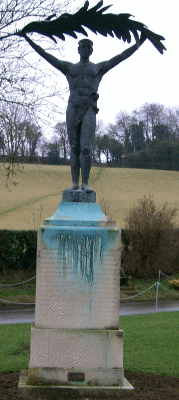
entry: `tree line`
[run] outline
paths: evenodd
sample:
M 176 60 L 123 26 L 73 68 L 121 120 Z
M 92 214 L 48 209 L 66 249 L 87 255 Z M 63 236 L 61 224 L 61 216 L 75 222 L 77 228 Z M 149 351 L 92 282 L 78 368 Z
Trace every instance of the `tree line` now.
M 103 121 L 97 121 L 95 140 L 93 146 L 93 163 L 104 163 L 108 166 L 171 169 L 179 170 L 179 107 L 165 107 L 164 105 L 155 103 L 146 103 L 139 108 L 129 113 L 121 111 L 116 115 L 116 123 L 105 125 Z M 32 162 L 37 162 L 37 157 L 41 157 L 46 158 L 48 164 L 67 164 L 69 160 L 70 148 L 68 140 L 66 122 L 59 122 L 54 126 L 52 138 L 50 140 L 45 137 L 39 124 L 29 116 L 25 109 L 22 105 L 9 103 L 0 105 L 0 151 L 1 159 L 8 157 L 15 162 L 17 157 L 25 158 Z
M 151 168 L 153 164 L 157 169 L 157 164 L 168 164 L 172 165 L 179 164 L 179 107 L 165 107 L 164 105 L 156 103 L 145 103 L 145 104 L 129 113 L 121 111 L 116 115 L 116 124 L 110 124 L 105 127 L 100 121 L 97 126 L 96 141 L 96 147 L 94 150 L 94 157 L 100 162 L 103 154 L 106 156 L 106 163 L 118 166 L 126 166 L 143 168 L 144 167 Z
M 93 146 L 93 163 L 104 163 L 108 166 L 125 167 L 151 168 L 166 169 L 179 169 L 179 107 L 165 107 L 164 105 L 156 103 L 145 103 L 145 104 L 129 113 L 120 110 L 116 117 L 116 123 L 105 125 L 103 121 L 97 121 L 95 138 Z M 69 157 L 70 150 L 68 141 L 66 123 L 64 122 L 58 122 L 54 128 L 54 135 L 50 142 L 44 139 L 40 146 L 41 155 L 50 157 L 52 161 L 58 163 L 58 158 L 62 158 L 65 162 Z

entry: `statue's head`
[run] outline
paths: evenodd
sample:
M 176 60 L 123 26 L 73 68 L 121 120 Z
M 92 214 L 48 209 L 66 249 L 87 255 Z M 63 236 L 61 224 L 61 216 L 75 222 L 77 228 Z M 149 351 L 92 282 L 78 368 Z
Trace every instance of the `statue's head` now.
M 78 46 L 78 52 L 82 58 L 89 58 L 93 51 L 93 42 L 91 40 L 87 39 L 83 39 L 79 41 Z

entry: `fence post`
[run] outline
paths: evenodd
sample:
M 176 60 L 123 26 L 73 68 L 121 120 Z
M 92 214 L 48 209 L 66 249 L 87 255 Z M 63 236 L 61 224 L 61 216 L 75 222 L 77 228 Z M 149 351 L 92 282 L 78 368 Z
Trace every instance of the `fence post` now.
M 156 310 L 158 306 L 158 291 L 159 285 L 160 285 L 158 281 L 157 280 L 156 287 Z
M 159 269 L 159 278 L 158 283 L 160 284 L 161 275 L 161 271 Z

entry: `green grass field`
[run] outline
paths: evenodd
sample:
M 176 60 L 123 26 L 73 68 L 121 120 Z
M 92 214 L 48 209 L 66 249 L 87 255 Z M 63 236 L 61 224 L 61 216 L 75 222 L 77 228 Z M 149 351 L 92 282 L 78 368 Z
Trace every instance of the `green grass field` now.
M 178 343 L 179 337 L 179 323 L 178 312 L 171 312 L 169 313 L 162 313 L 149 315 L 127 316 L 120 317 L 120 328 L 124 330 L 124 369 L 130 371 L 136 371 L 145 372 L 162 375 L 174 376 L 179 377 L 179 371 Z M 28 368 L 29 356 L 30 352 L 29 348 L 30 340 L 30 324 L 19 324 L 15 325 L 0 325 L 0 332 L 1 339 L 0 356 L 1 361 L 0 366 L 0 372 L 21 371 L 19 370 Z
M 17 186 L 9 185 L 10 191 L 5 188 L 6 178 L 5 173 L 1 168 L 0 181 L 0 229 L 37 229 L 44 219 L 49 217 L 54 214 L 61 200 L 63 190 L 67 188 L 71 185 L 71 175 L 69 166 L 59 166 L 35 165 L 24 165 L 24 169 L 16 169 L 16 174 L 11 178 L 18 183 Z M 165 204 L 179 208 L 179 171 L 166 171 L 134 169 L 104 168 L 100 167 L 92 167 L 89 185 L 97 192 L 97 199 L 103 210 L 105 209 L 108 216 L 113 218 L 119 228 L 123 228 L 125 224 L 124 220 L 129 209 L 137 204 L 137 200 L 145 195 L 153 195 L 154 202 L 159 208 Z M 177 223 L 179 223 L 179 214 Z
M 171 312 L 169 313 L 160 313 L 148 315 L 129 316 L 124 316 L 120 318 L 120 326 L 124 331 L 124 369 L 132 371 L 138 371 L 171 376 L 179 376 L 179 360 L 178 353 L 179 331 L 179 312 Z

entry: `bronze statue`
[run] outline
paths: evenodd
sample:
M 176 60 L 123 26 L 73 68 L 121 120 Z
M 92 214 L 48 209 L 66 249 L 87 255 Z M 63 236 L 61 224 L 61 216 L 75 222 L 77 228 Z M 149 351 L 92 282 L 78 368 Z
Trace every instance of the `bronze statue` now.
M 92 159 L 92 145 L 94 138 L 96 122 L 98 91 L 99 84 L 104 74 L 117 65 L 131 56 L 141 45 L 146 39 L 150 40 L 158 50 L 162 53 L 165 48 L 161 42 L 164 38 L 150 31 L 141 23 L 135 21 L 129 20 L 130 14 L 124 14 L 115 15 L 111 14 L 102 14 L 109 6 L 105 7 L 101 10 L 97 12 L 103 3 L 102 1 L 88 11 L 88 1 L 75 15 L 64 14 L 54 21 L 50 21 L 54 15 L 41 22 L 32 22 L 15 34 L 23 35 L 27 41 L 37 53 L 66 76 L 69 85 L 70 93 L 66 115 L 67 129 L 71 151 L 70 156 L 72 180 L 73 183 L 69 190 L 75 190 L 79 189 L 80 166 L 82 177 L 82 185 L 81 189 L 90 192 L 93 190 L 88 187 L 88 183 Z M 134 35 L 137 43 L 120 54 L 106 61 L 95 64 L 90 62 L 89 58 L 93 51 L 93 42 L 88 39 L 83 39 L 79 41 L 78 51 L 80 55 L 80 61 L 75 64 L 65 61 L 60 60 L 43 50 L 40 46 L 34 43 L 26 34 L 29 32 L 37 32 L 45 35 L 55 40 L 53 35 L 64 39 L 63 33 L 67 33 L 74 37 L 77 37 L 74 31 L 80 32 L 87 35 L 82 25 L 101 33 L 106 36 L 114 32 L 117 37 L 129 42 L 131 41 L 130 30 Z M 141 34 L 139 39 L 138 30 L 140 30 Z M 113 18 L 113 25 L 110 24 Z M 119 22 L 123 22 L 120 26 Z

